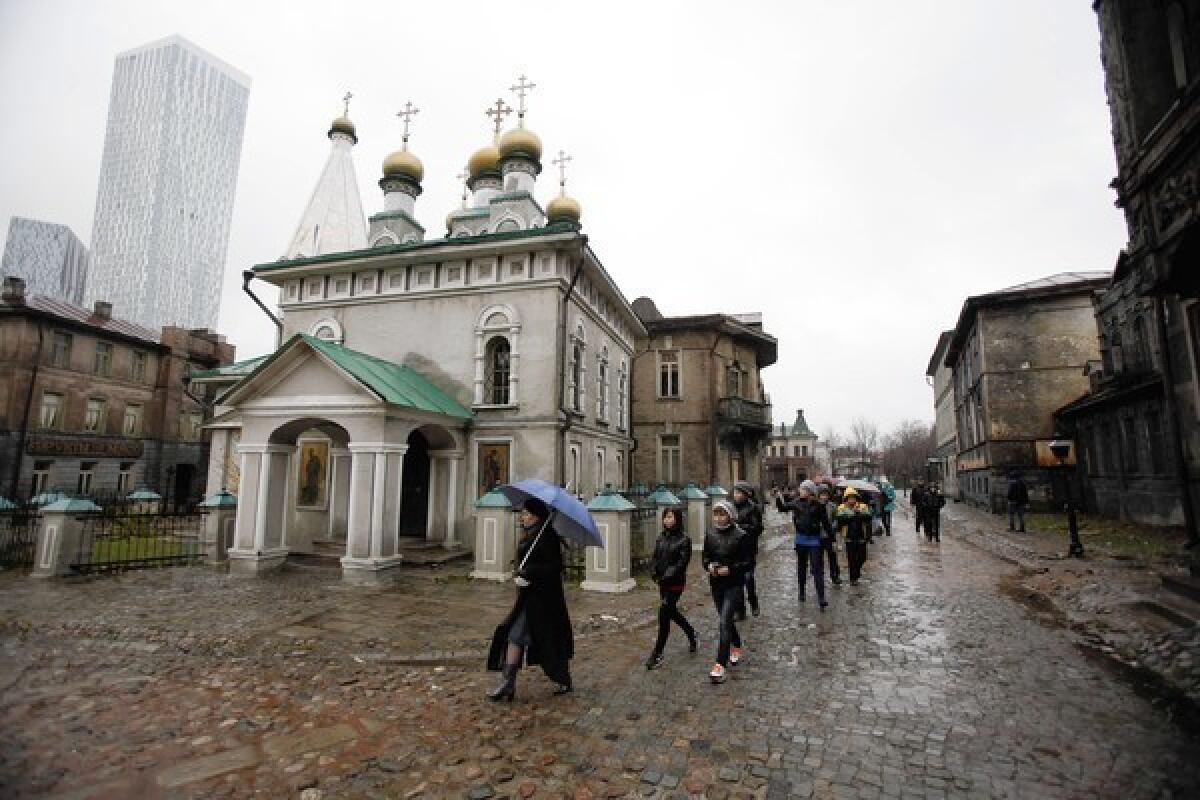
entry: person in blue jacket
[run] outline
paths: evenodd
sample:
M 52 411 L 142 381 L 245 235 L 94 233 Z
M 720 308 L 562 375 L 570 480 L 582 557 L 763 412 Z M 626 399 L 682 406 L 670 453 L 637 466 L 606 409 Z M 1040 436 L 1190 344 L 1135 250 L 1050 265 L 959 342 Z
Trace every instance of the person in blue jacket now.
M 828 606 L 825 594 L 822 535 L 833 536 L 833 531 L 825 507 L 817 498 L 817 487 L 812 481 L 806 480 L 799 486 L 796 496 L 787 501 L 781 496 L 776 496 L 776 506 L 781 513 L 791 512 L 795 529 L 794 545 L 797 558 L 798 598 L 801 603 L 805 601 L 807 580 L 806 572 L 811 572 L 821 611 Z

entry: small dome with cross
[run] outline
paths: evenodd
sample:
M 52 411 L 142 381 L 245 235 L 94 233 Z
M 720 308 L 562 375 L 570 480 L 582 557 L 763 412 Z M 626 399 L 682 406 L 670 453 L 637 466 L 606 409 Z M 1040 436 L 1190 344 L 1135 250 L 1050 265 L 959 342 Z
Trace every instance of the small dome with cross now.
M 423 178 L 423 163 L 413 154 L 407 150 L 398 150 L 386 157 L 383 163 L 383 178 L 407 178 L 419 184 Z
M 546 211 L 547 221 L 551 223 L 562 221 L 577 223 L 580 221 L 582 211 L 580 202 L 565 194 L 561 194 L 549 202 Z
M 518 127 L 507 132 L 501 136 L 498 145 L 498 151 L 501 158 L 506 158 L 514 156 L 524 156 L 535 161 L 540 161 L 542 150 L 542 144 L 540 139 L 534 132 L 522 127 Z
M 470 158 L 468 162 L 468 172 L 470 178 L 475 178 L 485 173 L 497 171 L 500 153 L 496 145 L 488 145 L 476 151 Z

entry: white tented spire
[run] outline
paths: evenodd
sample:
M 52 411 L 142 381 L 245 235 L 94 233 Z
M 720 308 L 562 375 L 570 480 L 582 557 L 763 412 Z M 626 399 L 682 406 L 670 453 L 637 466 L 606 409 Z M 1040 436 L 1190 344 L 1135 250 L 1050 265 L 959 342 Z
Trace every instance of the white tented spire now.
M 314 256 L 367 248 L 367 227 L 352 157 L 352 147 L 357 140 L 348 119 L 340 117 L 330 131 L 331 150 L 324 168 L 284 257 L 288 259 Z

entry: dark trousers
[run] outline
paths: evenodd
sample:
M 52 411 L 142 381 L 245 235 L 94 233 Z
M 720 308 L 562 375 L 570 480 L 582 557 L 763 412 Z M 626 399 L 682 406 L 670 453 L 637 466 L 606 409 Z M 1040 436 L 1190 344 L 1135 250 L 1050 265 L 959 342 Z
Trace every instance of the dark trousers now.
M 683 591 L 672 591 L 660 587 L 660 605 L 658 611 L 658 631 L 653 653 L 662 654 L 669 635 L 671 622 L 676 623 L 688 638 L 689 642 L 695 639 L 695 631 L 689 622 L 678 608 L 678 603 Z
M 804 600 L 807 581 L 806 572 L 811 572 L 819 601 L 825 603 L 824 569 L 823 560 L 824 549 L 821 545 L 809 546 L 802 545 L 796 547 L 797 565 L 797 574 L 799 593 L 799 598 Z
M 916 532 L 921 533 L 924 511 L 917 506 L 913 506 L 913 511 L 915 530 Z
M 851 582 L 857 581 L 860 577 L 862 568 L 867 558 L 867 543 L 864 541 L 853 541 L 847 540 L 846 545 L 847 557 L 849 569 L 849 578 Z
M 926 535 L 928 541 L 940 541 L 940 510 L 931 510 L 924 513 L 924 524 Z
M 828 565 L 830 578 L 834 584 L 840 583 L 840 568 L 835 547 L 835 539 L 831 537 L 821 539 L 821 547 L 824 552 L 824 557 Z
M 736 578 L 729 582 L 710 585 L 714 603 L 719 615 L 719 637 L 716 661 L 723 666 L 729 666 L 730 647 L 741 647 L 742 643 L 735 622 L 735 614 L 738 609 L 744 585 L 742 580 Z
M 1014 530 L 1014 522 L 1019 520 L 1019 528 L 1020 532 L 1025 532 L 1025 504 L 1008 501 L 1008 521 L 1009 531 Z
M 885 529 L 886 535 L 891 535 L 892 519 L 892 512 L 885 510 L 881 512 L 881 518 Z
M 759 607 L 759 601 L 756 589 L 755 569 L 757 565 L 751 564 L 750 568 L 746 570 L 744 578 L 745 595 L 750 607 L 751 611 L 757 611 Z

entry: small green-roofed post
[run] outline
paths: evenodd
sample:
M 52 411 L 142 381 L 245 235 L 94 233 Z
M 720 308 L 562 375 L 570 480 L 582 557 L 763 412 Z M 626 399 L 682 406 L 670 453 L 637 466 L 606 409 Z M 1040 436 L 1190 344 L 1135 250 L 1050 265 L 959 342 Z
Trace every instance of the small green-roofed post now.
M 610 593 L 626 592 L 634 588 L 636 583 L 632 576 L 631 541 L 631 527 L 635 506 L 609 486 L 589 502 L 588 508 L 604 542 L 604 548 L 586 548 L 585 565 L 585 579 L 580 586 L 583 590 Z
M 233 546 L 234 532 L 238 502 L 238 498 L 223 487 L 219 492 L 205 499 L 199 506 L 207 512 L 204 522 L 204 542 L 207 556 L 210 562 L 214 564 L 226 561 L 228 549 Z
M 476 501 L 474 567 L 471 573 L 471 578 L 496 581 L 507 581 L 513 577 L 512 568 L 516 545 L 516 532 L 511 503 L 496 485 Z
M 686 519 L 685 530 L 691 541 L 693 551 L 701 550 L 708 521 L 708 508 L 711 501 L 709 496 L 693 482 L 689 482 L 681 495 L 686 504 Z

